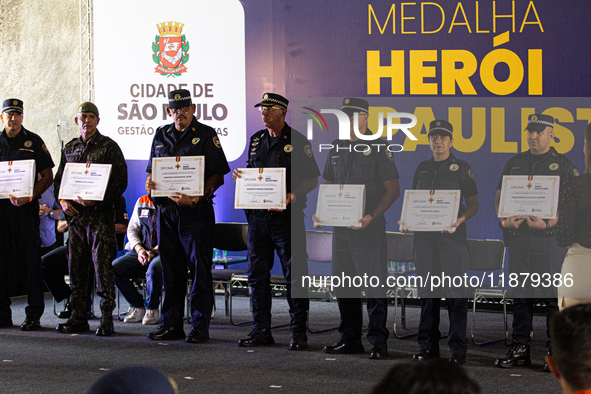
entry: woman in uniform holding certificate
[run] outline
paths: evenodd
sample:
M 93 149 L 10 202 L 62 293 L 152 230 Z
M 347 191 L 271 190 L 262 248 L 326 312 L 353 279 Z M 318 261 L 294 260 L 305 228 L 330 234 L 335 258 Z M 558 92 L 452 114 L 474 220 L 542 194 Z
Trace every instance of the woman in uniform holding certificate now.
M 460 204 L 457 220 L 451 230 L 414 232 L 414 259 L 418 275 L 424 280 L 429 276 L 441 276 L 443 271 L 447 277 L 462 276 L 468 272 L 469 254 L 466 238 L 466 226 L 464 222 L 474 216 L 479 208 L 476 185 L 469 164 L 456 158 L 450 152 L 453 142 L 453 126 L 445 120 L 431 121 L 428 135 L 433 158 L 419 164 L 413 178 L 413 190 L 460 190 L 467 206 Z M 468 306 L 465 288 L 443 287 L 444 291 L 437 294 L 429 293 L 430 298 L 424 298 L 425 293 L 419 290 L 421 297 L 421 313 L 418 337 L 419 351 L 413 358 L 420 361 L 439 357 L 439 342 L 441 335 L 439 330 L 440 312 L 440 303 L 442 295 L 447 299 L 450 324 L 448 342 L 452 355 L 450 361 L 461 364 L 465 362 L 468 343 L 466 336 Z

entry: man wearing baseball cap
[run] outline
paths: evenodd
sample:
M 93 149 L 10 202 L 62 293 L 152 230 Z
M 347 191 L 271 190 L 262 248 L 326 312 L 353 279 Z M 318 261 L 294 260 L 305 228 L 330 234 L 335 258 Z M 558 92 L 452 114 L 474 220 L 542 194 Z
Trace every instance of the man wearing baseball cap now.
M 117 240 L 115 234 L 115 212 L 121 202 L 121 196 L 127 187 L 127 166 L 122 151 L 116 142 L 100 133 L 97 128 L 100 120 L 98 108 L 92 102 L 85 102 L 79 105 L 75 121 L 80 130 L 81 136 L 73 139 L 65 145 L 59 167 L 55 177 L 54 187 L 57 200 L 66 163 L 92 163 L 112 165 L 109 181 L 102 201 L 85 200 L 80 196 L 73 200 L 61 200 L 60 203 L 69 225 L 69 236 L 68 249 L 71 289 L 70 303 L 72 308 L 72 316 L 65 322 L 55 328 L 62 333 L 75 333 L 89 330 L 86 312 L 86 297 L 90 264 L 94 264 L 97 279 L 96 286 L 97 293 L 101 298 L 100 306 L 102 315 L 100 324 L 96 332 L 97 336 L 111 336 L 114 331 L 112 312 L 116 306 L 112 263 L 117 253 Z
M 558 219 L 547 220 L 531 215 L 524 217 L 518 215 L 499 219 L 509 254 L 509 271 L 513 274 L 539 274 L 541 279 L 544 274 L 552 276 L 561 272 L 561 267 L 567 250 L 558 246 L 555 239 L 554 228 Z M 579 172 L 571 161 L 556 151 L 550 144 L 554 137 L 554 118 L 544 114 L 533 114 L 528 117 L 528 123 L 525 130 L 530 149 L 511 158 L 505 166 L 498 184 L 495 200 L 495 211 L 498 211 L 504 175 L 523 175 L 530 176 L 541 175 L 559 176 L 561 184 L 570 176 L 578 176 Z M 530 282 L 523 282 L 511 290 L 514 291 L 512 337 L 513 344 L 505 358 L 496 359 L 495 365 L 504 368 L 512 368 L 516 366 L 527 366 L 531 364 L 530 351 L 534 298 L 542 298 L 546 306 L 548 339 L 547 343 L 548 353 L 550 349 L 550 318 L 558 312 L 556 287 L 535 286 Z M 543 371 L 549 371 L 545 363 Z
M 50 186 L 53 179 L 52 169 L 54 164 L 47 148 L 42 139 L 36 134 L 29 131 L 22 126 L 23 116 L 23 102 L 18 99 L 10 99 L 4 100 L 0 117 L 4 125 L 4 129 L 0 135 L 0 162 L 10 162 L 20 160 L 34 160 L 36 168 L 35 183 L 31 197 L 17 197 L 10 195 L 6 198 L 0 200 L 0 266 L 0 328 L 13 326 L 10 306 L 9 277 L 10 252 L 13 242 L 16 248 L 17 265 L 28 268 L 27 283 L 28 305 L 25 310 L 26 318 L 21 326 L 21 330 L 26 331 L 38 330 L 40 326 L 40 319 L 44 310 L 43 285 L 39 250 L 41 243 L 39 232 L 39 207 L 38 200 L 42 194 Z

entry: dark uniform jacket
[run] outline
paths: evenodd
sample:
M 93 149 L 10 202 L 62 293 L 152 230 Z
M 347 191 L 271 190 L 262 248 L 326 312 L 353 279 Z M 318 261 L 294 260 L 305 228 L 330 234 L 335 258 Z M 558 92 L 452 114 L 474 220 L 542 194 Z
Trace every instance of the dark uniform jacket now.
M 249 145 L 249 156 L 247 164 L 247 168 L 286 168 L 286 193 L 290 193 L 294 190 L 305 180 L 318 177 L 320 173 L 314 157 L 310 142 L 298 131 L 285 124 L 280 136 L 273 141 L 267 129 L 260 130 L 251 137 Z M 296 196 L 296 200 L 294 204 L 288 204 L 286 212 L 292 209 L 298 209 L 303 210 L 306 206 L 307 196 Z M 260 214 L 264 214 L 268 211 L 260 210 L 247 210 L 247 214 L 251 211 L 255 211 Z
M 478 194 L 476 184 L 469 164 L 462 160 L 458 159 L 450 152 L 450 156 L 445 160 L 437 162 L 432 158 L 419 164 L 415 172 L 413 179 L 413 189 L 418 190 L 461 190 L 461 196 L 465 198 L 474 196 Z M 458 217 L 462 215 L 466 208 L 461 203 L 458 214 Z
M 117 143 L 107 136 L 103 136 L 98 130 L 85 144 L 81 137 L 76 138 L 67 143 L 62 152 L 62 157 L 59 168 L 55 176 L 54 183 L 55 194 L 57 200 L 61 183 L 63 173 L 66 163 L 81 163 L 112 164 L 109 182 L 102 202 L 97 201 L 95 205 L 86 208 L 78 204 L 74 203 L 76 209 L 81 213 L 84 211 L 103 211 L 114 210 L 118 208 L 120 203 L 120 197 L 127 187 L 128 178 L 127 171 L 127 166 L 122 152 Z
M 152 145 L 150 156 L 146 172 L 152 173 L 152 158 L 157 157 L 205 156 L 204 181 L 216 174 L 226 175 L 230 169 L 215 130 L 211 127 L 198 122 L 194 116 L 188 128 L 182 133 L 176 130 L 174 123 L 162 126 L 157 128 Z M 153 199 L 155 204 L 174 204 L 173 201 L 166 197 L 158 197 Z
M 41 138 L 36 134 L 27 130 L 22 126 L 21 130 L 15 138 L 8 138 L 5 129 L 0 135 L 0 161 L 25 160 L 35 160 L 36 166 L 36 172 L 38 173 L 45 169 L 54 167 L 54 163 L 46 146 Z M 1 203 L 10 204 L 9 199 L 3 199 Z
M 503 175 L 555 175 L 560 176 L 561 189 L 568 177 L 579 174 L 578 170 L 570 160 L 557 152 L 552 146 L 547 153 L 540 155 L 533 155 L 530 150 L 519 154 L 510 159 L 505 166 L 501 177 L 497 186 L 497 190 L 502 190 Z M 531 230 L 525 223 L 516 230 L 510 230 L 516 233 L 530 233 L 537 236 L 554 235 L 554 229 L 542 230 Z
M 387 151 L 388 144 L 382 139 L 368 141 L 359 140 L 355 141 L 345 140 L 336 140 L 332 142 L 333 147 L 329 152 L 323 174 L 324 179 L 335 184 L 353 184 L 366 186 L 366 202 L 364 215 L 371 214 L 386 192 L 383 183 L 389 180 L 399 179 L 399 177 L 392 152 Z M 370 134 L 369 129 L 366 134 Z

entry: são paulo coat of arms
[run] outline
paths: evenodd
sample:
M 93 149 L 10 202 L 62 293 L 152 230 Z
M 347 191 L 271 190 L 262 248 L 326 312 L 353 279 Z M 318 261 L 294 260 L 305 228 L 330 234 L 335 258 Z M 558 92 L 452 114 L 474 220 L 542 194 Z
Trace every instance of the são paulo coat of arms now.
M 155 72 L 168 77 L 172 76 L 174 77 L 179 76 L 188 71 L 185 65 L 189 60 L 189 43 L 182 31 L 184 24 L 177 22 L 164 22 L 156 25 L 159 31 L 159 35 L 156 35 L 152 46 L 153 53 L 152 58 L 156 65 Z

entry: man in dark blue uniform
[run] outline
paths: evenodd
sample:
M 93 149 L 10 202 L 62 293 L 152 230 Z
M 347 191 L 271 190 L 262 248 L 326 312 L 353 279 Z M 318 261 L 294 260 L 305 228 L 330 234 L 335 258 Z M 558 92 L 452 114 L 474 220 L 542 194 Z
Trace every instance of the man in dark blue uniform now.
M 337 140 L 332 143 L 333 147 L 328 154 L 323 174 L 326 184 L 348 184 L 365 185 L 366 200 L 364 215 L 360 220 L 360 227 L 334 227 L 332 251 L 333 261 L 333 275 L 378 277 L 381 284 L 385 283 L 387 271 L 386 244 L 386 227 L 384 214 L 400 195 L 398 174 L 393 155 L 387 143 L 380 139 L 373 140 L 370 145 L 359 139 L 354 132 L 356 126 L 361 134 L 372 134 L 367 125 L 369 105 L 366 100 L 355 98 L 345 98 L 341 109 L 350 117 L 350 140 Z M 387 342 L 389 332 L 386 327 L 387 313 L 387 301 L 384 289 L 380 285 L 376 288 L 369 286 L 365 288 L 337 288 L 338 303 L 341 317 L 339 328 L 340 337 L 337 343 L 325 347 L 324 351 L 331 354 L 364 353 L 364 348 L 361 341 L 363 316 L 362 303 L 360 291 L 364 290 L 366 294 L 369 319 L 367 339 L 372 344 L 370 359 L 382 359 L 388 357 Z
M 9 281 L 9 258 L 13 243 L 16 247 L 17 264 L 28 267 L 27 282 L 28 305 L 25 310 L 26 318 L 21 326 L 21 330 L 26 331 L 38 330 L 40 326 L 40 319 L 44 310 L 43 287 L 39 250 L 41 243 L 39 232 L 39 207 L 38 200 L 42 194 L 50 186 L 53 179 L 52 169 L 54 165 L 48 150 L 42 139 L 37 135 L 27 130 L 22 126 L 23 116 L 23 101 L 16 99 L 8 99 L 3 102 L 1 119 L 5 126 L 4 130 L 0 135 L 0 161 L 35 160 L 36 169 L 35 182 L 32 197 L 18 197 L 11 196 L 7 199 L 0 199 L 0 269 L 0 328 L 13 326 L 10 306 Z
M 466 237 L 466 226 L 464 222 L 474 216 L 479 209 L 476 184 L 468 163 L 458 159 L 450 152 L 453 142 L 453 126 L 445 120 L 435 120 L 430 123 L 428 135 L 433 158 L 419 164 L 413 177 L 413 190 L 459 190 L 466 203 L 466 207 L 460 204 L 457 220 L 451 229 L 440 232 L 414 232 L 414 259 L 418 276 L 424 279 L 431 275 L 461 276 L 467 274 L 469 267 L 469 252 Z M 468 344 L 466 336 L 468 303 L 465 287 L 444 288 L 443 293 L 428 293 L 419 288 L 421 299 L 421 312 L 418 337 L 419 351 L 413 358 L 419 361 L 439 357 L 439 342 L 441 335 L 439 329 L 441 296 L 446 297 L 450 324 L 448 342 L 452 355 L 449 361 L 461 364 L 465 363 Z
M 173 118 L 174 123 L 159 127 L 155 133 L 147 169 L 146 191 L 150 194 L 152 189 L 158 189 L 158 185 L 152 181 L 152 159 L 158 157 L 204 156 L 205 160 L 203 196 L 190 196 L 180 193 L 166 198 L 160 197 L 153 199 L 157 209 L 157 236 L 162 267 L 165 295 L 162 311 L 163 325 L 156 331 L 147 335 L 154 340 L 185 339 L 183 327 L 184 308 L 187 289 L 187 266 L 193 276 L 193 283 L 191 291 L 191 318 L 192 330 L 185 340 L 189 343 L 200 343 L 209 340 L 209 325 L 213 304 L 213 287 L 211 270 L 213 254 L 213 238 L 215 221 L 212 203 L 215 190 L 224 183 L 223 177 L 230 169 L 216 133 L 214 129 L 198 122 L 193 115 L 196 108 L 192 102 L 189 90 L 183 89 L 169 92 L 169 106 L 166 113 Z
M 555 239 L 553 227 L 557 224 L 557 219 L 547 220 L 531 215 L 524 218 L 518 215 L 503 219 L 500 223 L 509 252 L 509 271 L 518 275 L 522 273 L 537 273 L 541 277 L 545 274 L 553 275 L 561 273 L 561 267 L 567 250 L 558 246 Z M 561 185 L 570 176 L 577 176 L 579 172 L 571 161 L 550 146 L 553 135 L 554 117 L 542 114 L 535 114 L 528 117 L 528 124 L 526 128 L 529 150 L 513 157 L 506 164 L 498 184 L 495 200 L 495 211 L 498 212 L 504 175 L 551 175 L 560 176 Z M 512 346 L 505 358 L 496 359 L 495 365 L 504 368 L 510 368 L 520 365 L 527 366 L 531 364 L 530 351 L 530 334 L 532 330 L 533 308 L 535 298 L 542 298 L 546 305 L 548 346 L 550 352 L 550 319 L 558 310 L 555 287 L 532 286 L 531 281 L 514 288 Z M 549 371 L 545 363 L 543 371 Z
M 262 101 L 254 106 L 260 108 L 263 122 L 266 128 L 255 133 L 250 139 L 248 168 L 265 168 L 282 167 L 286 169 L 286 210 L 246 210 L 248 222 L 248 281 L 251 289 L 254 324 L 252 332 L 238 342 L 238 346 L 252 346 L 273 344 L 274 340 L 271 333 L 271 302 L 270 271 L 273 267 L 274 257 L 273 250 L 277 252 L 287 284 L 287 297 L 291 318 L 290 329 L 291 333 L 290 350 L 304 350 L 307 346 L 307 315 L 309 308 L 309 297 L 292 297 L 292 289 L 301 283 L 301 276 L 307 274 L 306 242 L 303 210 L 306 206 L 306 195 L 317 186 L 320 173 L 314 158 L 310 143 L 303 135 L 285 123 L 288 101 L 285 97 L 272 93 L 265 93 Z M 233 174 L 234 178 L 240 177 L 240 172 L 237 168 Z

